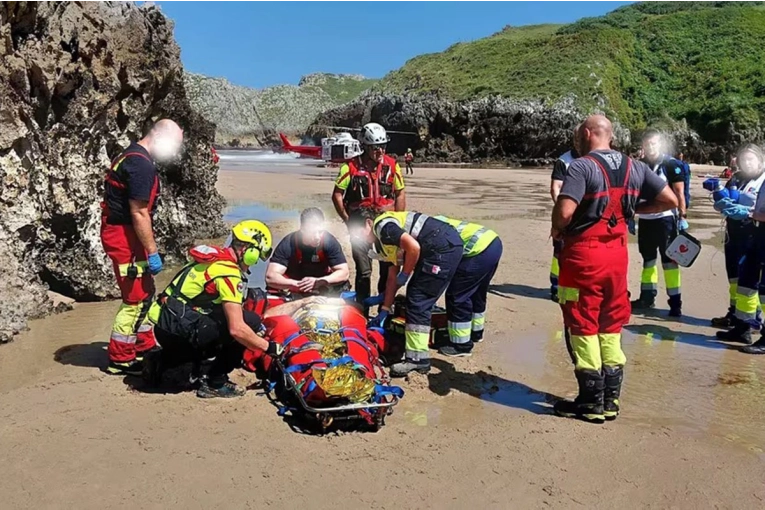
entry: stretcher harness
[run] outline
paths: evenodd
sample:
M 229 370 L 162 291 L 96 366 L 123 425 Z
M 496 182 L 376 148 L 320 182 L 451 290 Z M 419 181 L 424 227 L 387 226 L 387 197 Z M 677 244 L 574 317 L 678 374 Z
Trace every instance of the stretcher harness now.
M 404 393 L 402 389 L 391 385 L 379 356 L 384 341 L 381 332 L 367 329 L 364 315 L 351 304 L 340 305 L 311 303 L 289 316 L 270 317 L 264 320 L 267 338 L 284 346 L 284 351 L 278 359 L 273 360 L 263 355 L 252 361 L 252 354 L 246 356 L 252 368 L 263 368 L 270 392 L 274 392 L 277 400 L 281 402 L 280 415 L 290 414 L 316 418 L 325 431 L 334 420 L 359 420 L 377 430 L 384 424 L 384 419 Z

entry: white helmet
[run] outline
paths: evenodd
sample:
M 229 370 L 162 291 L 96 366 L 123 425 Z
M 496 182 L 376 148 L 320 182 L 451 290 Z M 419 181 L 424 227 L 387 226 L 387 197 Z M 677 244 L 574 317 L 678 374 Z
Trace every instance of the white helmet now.
M 361 128 L 360 138 L 361 145 L 378 145 L 387 144 L 390 140 L 384 128 L 379 123 L 368 123 Z

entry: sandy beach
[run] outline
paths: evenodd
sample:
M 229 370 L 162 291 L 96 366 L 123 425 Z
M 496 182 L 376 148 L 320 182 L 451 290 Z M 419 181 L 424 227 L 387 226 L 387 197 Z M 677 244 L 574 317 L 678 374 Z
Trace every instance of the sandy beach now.
M 716 340 L 708 319 L 724 312 L 728 302 L 719 221 L 697 177 L 693 181 L 694 202 L 688 214 L 692 233 L 705 243 L 696 265 L 683 272 L 684 318 L 668 320 L 662 282 L 657 311 L 649 316 L 635 316 L 625 332 L 624 349 L 628 358 L 622 402 L 623 415 L 600 427 L 554 416 L 550 407 L 556 397 L 572 397 L 576 390 L 570 361 L 561 335 L 562 321 L 558 306 L 549 300 L 549 169 L 451 169 L 427 168 L 407 178 L 408 209 L 479 222 L 498 231 L 506 249 L 489 297 L 486 339 L 469 359 L 447 359 L 435 354 L 432 373 L 402 382 L 406 396 L 378 434 L 349 433 L 319 437 L 295 434 L 258 390 L 234 401 L 203 402 L 192 393 L 150 394 L 134 391 L 122 380 L 101 373 L 109 331 L 118 302 L 76 304 L 73 311 L 35 321 L 14 343 L 0 347 L 0 454 L 4 464 L 0 487 L 4 508 L 248 508 L 283 507 L 466 508 L 762 508 L 765 500 L 765 398 L 765 360 L 743 354 Z M 217 187 L 229 202 L 228 219 L 258 211 L 279 238 L 297 226 L 297 212 L 308 205 L 322 207 L 330 220 L 330 228 L 350 254 L 347 232 L 332 210 L 330 199 L 336 169 L 318 167 L 287 158 L 240 161 L 223 156 Z M 634 295 L 639 289 L 640 259 L 633 236 L 631 247 L 630 287 Z M 237 373 L 239 382 L 252 382 L 252 375 Z M 716 169 L 693 167 L 695 176 Z

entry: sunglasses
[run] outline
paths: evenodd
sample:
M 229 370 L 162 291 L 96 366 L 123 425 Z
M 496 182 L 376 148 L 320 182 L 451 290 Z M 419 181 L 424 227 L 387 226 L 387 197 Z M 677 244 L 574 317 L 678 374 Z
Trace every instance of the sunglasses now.
M 371 145 L 370 147 L 372 151 L 385 151 L 387 146 L 386 144 L 382 144 L 380 145 Z

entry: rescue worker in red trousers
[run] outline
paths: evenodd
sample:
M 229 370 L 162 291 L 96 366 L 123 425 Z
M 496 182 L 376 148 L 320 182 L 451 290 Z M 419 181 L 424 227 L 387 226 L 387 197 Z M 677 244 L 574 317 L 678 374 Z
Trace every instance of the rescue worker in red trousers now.
M 572 149 L 562 155 L 555 161 L 551 176 L 550 194 L 554 205 L 557 200 L 565 176 L 569 165 L 574 160 L 579 157 L 576 146 L 577 140 L 577 133 L 579 126 L 577 125 L 573 132 Z M 551 300 L 557 302 L 558 296 L 558 282 L 560 270 L 559 260 L 559 256 L 562 245 L 561 241 L 553 239 L 553 256 L 551 264 L 550 276 L 551 294 Z
M 449 224 L 421 213 L 402 211 L 377 214 L 365 208 L 362 212 L 365 222 L 364 226 L 355 227 L 351 234 L 352 238 L 362 238 L 375 247 L 376 256 L 390 263 L 385 293 L 366 300 L 372 305 L 381 305 L 378 315 L 368 323 L 372 327 L 383 327 L 393 304 L 397 290 L 407 284 L 406 296 L 405 357 L 403 361 L 393 364 L 390 373 L 392 377 L 404 377 L 413 371 L 424 373 L 430 372 L 430 361 L 429 344 L 432 309 L 438 299 L 446 290 L 462 259 L 463 243 L 457 230 Z
M 230 241 L 223 247 L 200 245 L 189 250 L 190 262 L 180 270 L 150 309 L 149 318 L 155 325 L 155 330 L 161 349 L 147 352 L 143 376 L 149 384 L 158 385 L 164 370 L 190 361 L 195 364 L 191 382 L 201 382 L 196 395 L 201 398 L 228 398 L 242 396 L 246 390 L 229 381 L 228 374 L 241 365 L 245 347 L 254 350 L 262 350 L 273 356 L 281 354 L 281 345 L 267 341 L 258 334 L 262 331 L 261 316 L 242 308 L 246 283 L 245 274 L 259 261 L 267 260 L 271 252 L 271 232 L 264 224 L 256 220 L 244 220 L 233 227 Z M 200 374 L 201 360 L 214 358 L 207 374 Z
M 183 132 L 175 122 L 164 119 L 157 122 L 145 137 L 130 146 L 113 161 L 105 179 L 104 200 L 102 204 L 101 238 L 103 249 L 112 262 L 117 282 L 121 292 L 122 302 L 113 324 L 108 350 L 109 362 L 107 373 L 116 375 L 123 374 L 139 375 L 142 370 L 141 361 L 143 354 L 155 346 L 155 338 L 146 316 L 154 294 L 154 276 L 162 270 L 163 263 L 158 251 L 152 227 L 152 220 L 160 190 L 160 185 L 155 163 L 169 162 L 179 154 L 183 140 Z
M 463 256 L 445 293 L 448 324 L 449 344 L 440 347 L 439 352 L 445 356 L 456 357 L 466 357 L 471 356 L 473 345 L 483 341 L 487 299 L 490 283 L 497 269 L 502 255 L 503 245 L 497 233 L 479 224 L 466 222 L 437 215 L 435 219 L 448 223 L 456 229 L 463 243 Z
M 265 278 L 268 290 L 285 290 L 297 295 L 308 295 L 313 294 L 339 296 L 343 291 L 348 290 L 349 268 L 340 244 L 334 236 L 325 230 L 325 220 L 323 212 L 319 208 L 312 207 L 301 212 L 300 221 L 300 230 L 289 234 L 279 242 L 268 265 Z
M 406 208 L 405 186 L 400 167 L 394 159 L 386 154 L 386 149 L 389 138 L 384 128 L 376 123 L 369 123 L 362 128 L 359 139 L 364 151 L 362 155 L 342 165 L 334 189 L 332 199 L 335 209 L 342 220 L 347 224 L 349 231 L 358 226 L 364 227 L 365 223 L 360 213 L 361 209 L 371 209 L 377 214 L 387 211 L 402 211 Z M 369 254 L 372 244 L 360 238 L 352 246 L 352 256 L 355 264 L 356 272 L 354 289 L 357 301 L 361 303 L 370 296 L 372 264 Z M 378 294 L 384 293 L 389 264 L 380 260 L 380 276 L 377 287 Z
M 579 146 L 586 156 L 571 162 L 552 216 L 552 231 L 555 238 L 563 240 L 559 294 L 559 299 L 569 337 L 568 347 L 574 363 L 580 393 L 574 401 L 560 400 L 553 406 L 556 414 L 601 424 L 607 419 L 615 419 L 619 412 L 619 397 L 626 358 L 621 349 L 621 328 L 629 321 L 631 312 L 627 284 L 628 259 L 627 238 L 627 221 L 636 213 L 659 212 L 677 207 L 677 198 L 665 182 L 644 164 L 609 148 L 613 133 L 611 122 L 603 116 L 595 115 L 585 120 L 579 131 Z

